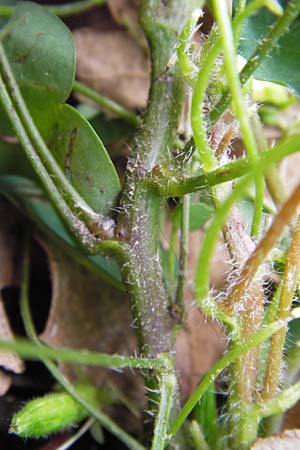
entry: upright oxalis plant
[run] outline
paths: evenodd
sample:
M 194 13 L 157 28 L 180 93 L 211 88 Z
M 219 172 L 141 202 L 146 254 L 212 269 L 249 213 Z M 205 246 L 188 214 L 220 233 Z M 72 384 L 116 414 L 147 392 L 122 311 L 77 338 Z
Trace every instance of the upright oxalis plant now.
M 300 383 L 294 381 L 300 359 L 297 345 L 290 345 L 285 358 L 285 345 L 289 322 L 300 316 L 294 301 L 298 296 L 300 236 L 299 225 L 300 186 L 290 194 L 285 192 L 277 166 L 281 159 L 300 150 L 300 133 L 297 124 L 282 133 L 280 140 L 270 148 L 264 136 L 261 116 L 251 96 L 257 94 L 253 78 L 284 83 L 288 89 L 272 84 L 262 86 L 295 102 L 300 89 L 299 20 L 300 0 L 290 0 L 283 6 L 275 0 L 235 0 L 231 6 L 223 0 L 212 0 L 206 3 L 216 22 L 199 47 L 192 39 L 202 19 L 204 3 L 198 0 L 141 0 L 139 12 L 140 24 L 148 41 L 152 67 L 148 105 L 143 115 L 139 117 L 74 81 L 75 56 L 72 35 L 55 14 L 31 2 L 20 2 L 15 9 L 0 6 L 0 13 L 13 16 L 3 25 L 0 34 L 0 75 L 1 135 L 16 135 L 51 204 L 44 226 L 59 234 L 56 224 L 62 219 L 66 227 L 60 237 L 81 251 L 81 258 L 97 255 L 97 263 L 107 280 L 129 291 L 140 356 L 123 356 L 45 347 L 37 338 L 28 304 L 28 250 L 24 252 L 21 297 L 21 311 L 30 341 L 1 342 L 1 349 L 15 350 L 25 357 L 41 359 L 65 390 L 30 402 L 12 418 L 11 430 L 23 437 L 37 437 L 56 432 L 91 416 L 116 436 L 130 449 L 194 448 L 199 449 L 250 449 L 259 435 L 276 433 L 279 429 L 283 413 L 300 399 Z M 221 323 L 228 338 L 228 352 L 203 378 L 185 404 L 181 406 L 178 375 L 174 368 L 174 347 L 178 331 L 185 321 L 184 285 L 190 220 L 196 217 L 199 226 L 207 222 L 195 274 L 195 302 L 204 314 Z M 137 441 L 100 409 L 115 399 L 90 385 L 73 385 L 60 373 L 54 361 L 104 366 L 109 368 L 130 367 L 142 370 L 150 397 L 155 404 L 151 443 Z M 107 106 L 136 127 L 122 189 L 112 163 L 99 137 L 80 113 L 66 103 L 72 88 Z M 1 174 L 0 180 L 1 193 L 19 204 L 41 225 L 43 218 L 35 206 L 33 193 L 40 192 L 29 179 Z M 165 199 L 180 197 L 180 205 L 172 216 L 173 236 L 180 230 L 178 270 L 174 270 L 172 257 L 167 255 L 168 264 L 162 264 L 159 224 L 167 207 Z M 226 289 L 220 293 L 210 289 L 209 272 L 217 241 L 222 232 L 232 266 Z M 217 407 L 214 383 L 225 369 L 227 394 L 223 404 Z M 243 155 L 237 159 L 230 147 L 240 132 L 244 146 Z M 186 115 L 184 132 L 178 133 L 184 102 L 189 103 L 190 113 Z M 56 14 L 72 12 L 73 4 L 52 9 Z M 252 215 L 245 218 L 241 200 L 246 198 Z M 103 2 L 83 1 L 76 5 L 78 10 Z M 238 54 L 244 57 L 245 65 L 239 73 Z

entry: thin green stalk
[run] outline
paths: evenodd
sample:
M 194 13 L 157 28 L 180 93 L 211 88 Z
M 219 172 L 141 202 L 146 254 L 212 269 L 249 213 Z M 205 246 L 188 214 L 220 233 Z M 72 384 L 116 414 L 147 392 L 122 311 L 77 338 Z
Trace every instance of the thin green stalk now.
M 266 326 L 261 330 L 250 337 L 238 347 L 231 350 L 216 363 L 215 366 L 206 373 L 198 385 L 193 393 L 183 407 L 181 411 L 171 426 L 169 432 L 169 436 L 170 438 L 175 435 L 184 423 L 187 418 L 207 390 L 222 372 L 227 367 L 238 358 L 253 348 L 259 345 L 271 336 L 277 331 L 288 324 L 291 321 L 300 317 L 300 308 L 296 308 L 291 311 L 290 315 L 284 319 L 281 319 Z
M 128 110 L 121 105 L 114 101 L 102 95 L 94 90 L 83 84 L 77 81 L 74 81 L 73 86 L 73 91 L 74 91 L 92 100 L 101 106 L 110 110 L 117 116 L 125 120 L 133 125 L 137 127 L 137 126 L 141 125 L 141 119 L 137 116 L 132 111 Z
M 199 424 L 195 419 L 191 423 L 189 428 L 193 442 L 195 450 L 210 450 L 210 448 L 204 437 L 203 433 Z
M 37 155 L 35 150 L 19 117 L 9 96 L 1 75 L 0 76 L 0 101 L 3 107 L 3 108 L 10 120 L 17 136 L 29 159 L 35 171 L 39 176 L 45 189 L 48 193 L 51 200 L 63 218 L 70 229 L 76 237 L 80 239 L 81 243 L 91 251 L 97 243 L 94 237 L 93 237 L 85 226 L 73 213 L 58 190 L 51 177 L 48 173 L 39 157 Z
M 203 5 L 199 4 L 199 8 L 194 10 L 191 16 L 188 20 L 185 26 L 180 35 L 179 39 L 179 43 L 177 47 L 177 58 L 183 74 L 189 83 L 193 83 L 197 72 L 197 68 L 191 58 L 189 53 L 191 44 L 190 42 L 192 37 L 196 30 L 196 26 L 200 17 L 201 17 L 202 11 L 200 8 Z
M 192 101 L 191 112 L 191 125 L 192 127 L 194 140 L 198 150 L 203 167 L 204 173 L 215 168 L 217 164 L 217 160 L 209 143 L 207 135 L 204 114 L 204 106 L 206 89 L 211 77 L 212 69 L 219 54 L 221 49 L 219 39 L 215 35 L 214 40 L 206 54 L 204 52 L 204 56 L 200 61 L 200 65 L 201 67 L 195 84 Z
M 232 29 L 229 17 L 226 3 L 222 0 L 213 0 L 215 15 L 217 20 L 224 53 L 224 63 L 230 90 L 236 115 L 239 121 L 245 147 L 250 160 L 255 163 L 258 159 L 258 153 L 255 138 L 248 115 L 248 112 L 244 101 L 237 68 L 237 58 Z M 252 229 L 252 236 L 258 237 L 262 215 L 264 196 L 264 179 L 262 173 L 258 171 L 254 176 L 256 191 L 256 195 L 253 218 Z
M 44 364 L 53 376 L 71 396 L 73 396 L 95 419 L 99 421 L 101 425 L 114 435 L 131 450 L 147 450 L 139 442 L 129 435 L 105 414 L 101 410 L 96 408 L 83 398 L 77 391 L 76 387 L 69 382 L 61 373 L 54 363 L 46 357 L 42 356 L 41 359 Z M 27 334 L 33 343 L 36 350 L 43 346 L 39 340 L 35 329 L 30 310 L 29 303 L 28 288 L 29 290 L 29 254 L 28 245 L 26 242 L 23 260 L 21 290 L 21 297 L 20 301 L 21 313 L 25 328 Z
M 78 219 L 70 209 L 64 200 L 64 198 L 58 190 L 51 177 L 45 168 L 42 162 L 38 156 L 16 111 L 12 103 L 0 73 L 0 102 L 10 121 L 18 138 L 20 143 L 24 149 L 28 158 L 32 165 L 35 171 L 40 177 L 42 183 L 51 200 L 71 231 L 85 249 L 92 253 L 98 254 L 100 253 L 115 257 L 122 262 L 125 258 L 126 250 L 119 242 L 111 240 L 100 240 L 94 237 L 82 221 Z
M 50 12 L 61 17 L 65 17 L 70 15 L 79 14 L 88 10 L 96 6 L 99 6 L 107 2 L 105 0 L 84 0 L 80 1 L 75 1 L 75 2 L 58 5 L 44 5 L 45 8 Z M 14 12 L 15 7 L 9 6 L 0 6 L 0 16 L 10 17 Z
M 14 351 L 21 355 L 24 358 L 32 360 L 48 358 L 54 361 L 59 361 L 74 364 L 105 367 L 114 369 L 115 368 L 136 368 L 142 370 L 160 370 L 164 367 L 160 361 L 154 358 L 140 358 L 128 356 L 112 355 L 84 350 L 73 350 L 75 349 L 61 347 L 57 348 L 48 347 L 42 344 L 38 347 L 27 340 L 18 338 L 12 341 L 0 340 L 0 349 L 3 351 Z
M 279 39 L 283 37 L 289 30 L 291 25 L 298 15 L 300 8 L 300 0 L 292 0 L 287 3 L 284 13 L 276 22 L 265 38 L 261 40 L 253 55 L 250 58 L 240 74 L 240 78 L 242 85 L 251 77 L 262 62 L 276 46 Z M 229 92 L 226 92 L 216 106 L 210 115 L 211 122 L 216 122 L 219 117 L 227 108 L 230 102 L 230 96 Z
M 269 402 L 265 401 L 261 403 L 256 404 L 252 410 L 251 414 L 256 415 L 260 418 L 265 418 L 271 416 L 285 413 L 289 409 L 298 401 L 300 400 L 300 382 L 299 382 L 282 391 L 271 400 Z
M 183 197 L 182 209 L 181 226 L 180 244 L 179 265 L 179 272 L 175 303 L 179 307 L 180 315 L 183 319 L 185 314 L 184 294 L 186 277 L 187 264 L 188 250 L 189 230 L 190 216 L 190 197 L 191 196 L 187 195 Z
M 287 196 L 285 186 L 280 177 L 279 172 L 274 164 L 270 164 L 265 172 L 265 177 L 268 189 L 272 198 L 274 202 L 278 207 L 282 206 Z M 257 146 L 260 153 L 268 150 L 269 146 L 266 138 L 264 134 L 263 126 L 257 112 L 253 112 L 250 119 L 253 125 L 253 129 L 256 137 Z
M 251 178 L 247 177 L 239 182 L 231 193 L 221 206 L 217 210 L 215 215 L 205 235 L 199 256 L 196 270 L 195 283 L 195 299 L 200 307 L 209 317 L 221 319 L 226 323 L 230 323 L 234 328 L 236 325 L 235 319 L 227 316 L 225 312 L 214 303 L 211 303 L 209 299 L 209 270 L 217 239 L 224 224 L 227 216 L 231 208 L 238 199 L 240 199 L 251 180 Z
M 276 318 L 279 319 L 288 315 L 291 308 L 293 299 L 298 282 L 300 266 L 299 251 L 300 253 L 300 219 L 298 216 L 298 222 L 294 230 L 293 237 L 288 254 L 283 277 L 281 294 L 278 306 Z M 263 388 L 260 395 L 263 400 L 270 400 L 275 396 L 280 382 L 281 369 L 287 329 L 282 329 L 273 336 L 271 340 L 269 352 L 267 368 Z
M 66 450 L 70 448 L 74 444 L 88 431 L 95 422 L 95 421 L 94 417 L 90 418 L 81 426 L 79 430 L 75 433 L 61 445 L 54 450 Z
M 102 237 L 112 237 L 113 229 L 113 221 L 110 219 L 96 213 L 92 210 L 69 182 L 62 170 L 57 163 L 55 159 L 46 145 L 35 124 L 25 103 L 13 73 L 9 62 L 7 58 L 2 44 L 0 42 L 0 68 L 8 85 L 12 101 L 17 107 L 18 111 L 17 113 L 23 125 L 27 132 L 29 138 L 37 152 L 50 176 L 71 210 L 83 220 L 89 228 L 95 231 L 99 228 L 99 232 Z M 41 179 L 43 175 L 37 172 Z M 29 148 L 24 151 L 30 152 Z
M 169 421 L 174 399 L 175 392 L 177 387 L 177 382 L 172 365 L 172 360 L 169 355 L 161 355 L 160 358 L 167 358 L 165 363 L 171 362 L 170 366 L 168 371 L 162 372 L 158 375 L 159 379 L 159 392 L 160 398 L 158 411 L 156 417 L 151 450 L 163 450 L 168 437 L 167 436 L 167 430 L 169 426 Z
M 247 0 L 238 0 L 237 7 L 236 6 L 235 16 L 238 15 L 242 14 L 245 10 L 247 2 Z M 240 35 L 242 23 L 241 21 L 236 27 L 234 31 L 234 40 L 236 48 L 238 47 L 239 39 L 240 39 Z
M 150 179 L 146 179 L 145 182 L 149 183 L 158 191 L 159 195 L 167 197 L 178 197 L 204 189 L 210 186 L 213 186 L 227 182 L 251 173 L 256 170 L 265 170 L 271 165 L 280 161 L 285 157 L 300 150 L 300 135 L 293 135 L 273 147 L 272 149 L 264 151 L 259 155 L 259 159 L 254 165 L 248 157 L 239 159 L 228 163 L 218 168 L 194 177 L 179 177 L 173 176 L 168 178 L 165 176 L 162 177 L 155 175 Z

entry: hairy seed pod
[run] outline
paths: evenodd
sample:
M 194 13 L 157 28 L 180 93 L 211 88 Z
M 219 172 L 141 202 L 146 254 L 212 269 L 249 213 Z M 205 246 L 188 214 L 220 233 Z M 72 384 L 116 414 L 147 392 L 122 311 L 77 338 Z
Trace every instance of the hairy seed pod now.
M 28 438 L 37 438 L 49 435 L 75 425 L 88 416 L 88 413 L 72 396 L 65 392 L 56 392 L 30 401 L 19 411 L 13 416 L 10 428 L 10 432 L 16 434 L 21 437 Z M 85 400 L 91 402 L 94 406 L 98 406 L 109 403 L 107 391 L 102 392 L 90 385 L 77 385 L 76 390 Z

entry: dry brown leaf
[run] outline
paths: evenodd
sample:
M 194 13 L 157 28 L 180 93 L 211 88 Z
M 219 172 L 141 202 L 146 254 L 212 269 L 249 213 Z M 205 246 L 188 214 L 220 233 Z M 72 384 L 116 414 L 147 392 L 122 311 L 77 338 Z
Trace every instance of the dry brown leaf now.
M 120 30 L 102 32 L 88 28 L 81 28 L 74 31 L 74 36 L 77 54 L 77 78 L 100 93 L 116 101 L 129 108 L 145 108 L 147 101 L 150 76 L 150 63 L 147 57 L 143 51 L 133 38 L 129 36 L 126 31 Z
M 288 429 L 300 428 L 300 402 L 298 401 L 291 409 L 287 411 L 283 418 L 284 420 L 282 428 L 283 430 Z
M 15 373 L 19 373 L 23 372 L 24 368 L 23 362 L 21 360 L 16 354 L 12 353 L 4 352 L 0 352 L 0 366 L 4 367 L 5 369 L 13 371 Z M 0 340 L 13 340 L 14 336 L 10 326 L 9 321 L 6 314 L 2 300 L 0 298 Z
M 11 385 L 11 376 L 0 370 L 0 396 L 3 396 L 7 392 Z
M 128 20 L 136 26 L 138 26 L 138 8 L 139 0 L 107 0 L 107 4 L 110 11 L 114 19 L 118 24 L 122 25 L 127 24 Z
M 300 430 L 287 430 L 280 434 L 275 436 L 263 439 L 258 439 L 255 443 L 251 448 L 251 450 L 299 450 L 300 446 Z
M 16 224 L 18 220 L 14 211 L 6 202 L 2 201 L 0 203 L 0 216 L 6 218 L 0 222 L 0 265 L 1 269 L 0 274 L 0 291 L 2 289 L 16 284 L 17 280 L 15 263 L 17 252 Z M 0 352 L 0 366 L 15 373 L 20 373 L 24 371 L 24 364 L 17 354 L 14 353 Z M 2 299 L 2 295 L 0 292 L 0 340 L 12 340 L 14 337 L 4 306 Z M 3 395 L 9 389 L 11 380 L 10 376 L 0 371 L 0 395 Z
M 136 41 L 140 45 L 142 49 L 147 49 L 147 44 L 146 39 L 142 30 L 139 25 L 138 20 L 138 12 L 139 0 L 108 0 L 107 3 L 109 9 L 116 23 L 125 27 L 129 33 Z
M 136 340 L 134 330 L 131 326 L 132 316 L 128 299 L 117 289 L 105 284 L 102 280 L 74 261 L 64 252 L 47 243 L 44 247 L 48 255 L 52 280 L 52 295 L 50 312 L 45 329 L 41 337 L 43 341 L 52 346 L 94 350 L 111 354 L 134 355 L 136 348 Z M 74 365 L 68 365 L 61 362 L 60 369 L 72 382 L 87 377 L 91 382 L 100 387 L 107 384 L 116 386 L 135 404 L 143 406 L 144 391 L 141 379 L 134 371 L 125 370 L 121 373 L 98 367 L 93 367 Z

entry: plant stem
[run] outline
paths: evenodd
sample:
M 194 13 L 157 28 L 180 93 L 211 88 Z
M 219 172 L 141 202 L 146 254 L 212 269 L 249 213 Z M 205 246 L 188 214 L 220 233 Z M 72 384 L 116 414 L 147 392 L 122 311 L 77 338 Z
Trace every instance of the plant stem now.
M 127 356 L 113 355 L 85 350 L 76 350 L 69 348 L 60 347 L 56 348 L 48 347 L 42 344 L 38 347 L 25 339 L 16 339 L 12 341 L 4 340 L 0 341 L 0 349 L 3 351 L 9 351 L 14 350 L 24 358 L 32 360 L 48 358 L 54 361 L 58 361 L 75 364 L 106 367 L 111 369 L 118 368 L 134 368 L 142 370 L 160 370 L 164 368 L 160 360 L 153 358 L 142 358 Z
M 96 420 L 112 434 L 114 435 L 131 450 L 147 450 L 141 444 L 128 434 L 99 409 L 96 408 L 79 394 L 75 386 L 70 383 L 61 373 L 54 363 L 46 357 L 41 357 L 42 361 L 49 371 L 53 376 L 71 396 L 75 398 Z M 36 350 L 44 345 L 38 339 L 32 318 L 29 305 L 29 298 L 28 294 L 29 286 L 29 254 L 28 243 L 26 242 L 23 258 L 20 305 L 22 318 L 24 323 L 25 330 L 29 338 L 35 345 Z
M 190 425 L 190 427 L 189 427 L 194 446 L 195 446 L 195 450 L 210 450 L 210 448 L 207 442 L 206 441 L 199 424 L 196 420 L 193 420 Z
M 283 204 L 286 199 L 286 190 L 275 165 L 273 164 L 269 164 L 265 173 L 265 177 L 268 189 L 273 200 L 275 204 L 279 207 Z M 268 151 L 268 143 L 265 137 L 263 127 L 257 112 L 253 112 L 250 119 L 253 125 L 253 128 L 256 138 L 257 145 L 259 152 L 263 152 Z
M 274 246 L 284 230 L 291 222 L 300 204 L 300 186 L 297 187 L 285 203 L 265 235 L 257 246 L 255 250 L 245 263 L 243 268 L 239 276 L 226 301 L 226 308 L 233 308 L 237 301 L 243 297 L 253 280 L 258 270 L 258 269 Z
M 151 450 L 163 450 L 167 439 L 167 430 L 169 426 L 169 420 L 173 404 L 175 392 L 177 385 L 177 381 L 174 372 L 173 362 L 172 358 L 168 355 L 161 355 L 160 358 L 165 359 L 170 360 L 171 363 L 169 368 L 167 371 L 163 371 L 158 374 L 159 382 L 160 399 L 159 406 L 156 418 L 153 437 L 152 443 Z
M 204 376 L 193 393 L 183 407 L 180 413 L 172 424 L 169 431 L 169 436 L 170 438 L 175 435 L 184 423 L 187 418 L 207 390 L 227 366 L 228 366 L 238 358 L 267 339 L 278 330 L 287 325 L 290 321 L 300 317 L 300 308 L 296 308 L 291 311 L 290 315 L 284 319 L 281 319 L 266 326 L 261 330 L 250 337 L 238 347 L 236 347 L 223 356 Z
M 261 40 L 257 48 L 243 69 L 240 75 L 241 84 L 245 84 L 247 80 L 251 77 L 262 62 L 276 46 L 279 39 L 283 37 L 289 30 L 291 25 L 298 15 L 300 7 L 300 0 L 292 0 L 288 2 L 283 14 L 276 22 L 265 38 Z M 210 116 L 211 121 L 215 122 L 226 109 L 230 102 L 230 96 L 229 92 L 225 92 Z
M 178 267 L 179 271 L 175 302 L 177 307 L 179 308 L 179 312 L 181 319 L 184 319 L 185 315 L 184 292 L 185 288 L 186 272 L 187 267 L 188 247 L 189 234 L 190 204 L 190 195 L 183 196 L 182 209 L 181 224 L 180 247 L 179 262 Z
M 81 428 L 61 445 L 54 450 L 66 450 L 68 449 L 80 439 L 91 427 L 95 422 L 95 418 L 89 418 L 81 427 Z
M 159 194 L 164 197 L 178 197 L 204 189 L 210 186 L 213 186 L 227 182 L 251 173 L 257 169 L 267 171 L 269 166 L 280 161 L 285 157 L 298 151 L 300 147 L 300 135 L 295 135 L 289 137 L 269 150 L 263 151 L 259 156 L 259 160 L 253 164 L 248 157 L 239 159 L 228 163 L 220 167 L 197 176 L 191 177 L 185 177 L 179 176 L 175 173 L 168 177 L 167 174 L 159 175 L 154 175 L 150 178 L 144 181 L 150 184 L 153 189 L 157 190 Z
M 285 389 L 268 402 L 269 401 L 264 401 L 255 405 L 251 414 L 259 416 L 261 418 L 265 418 L 271 416 L 285 413 L 289 409 L 300 399 L 300 382 L 298 382 L 286 389 Z M 280 330 L 276 332 L 277 334 Z
M 224 53 L 224 63 L 236 115 L 239 121 L 244 143 L 251 162 L 255 163 L 258 159 L 258 153 L 254 134 L 251 127 L 247 109 L 244 102 L 243 95 L 237 70 L 237 58 L 231 24 L 228 14 L 228 9 L 226 3 L 221 0 L 213 0 L 215 15 L 217 20 Z M 254 173 L 254 178 L 256 189 L 255 205 L 253 217 L 252 230 L 253 237 L 258 237 L 262 213 L 264 194 L 264 180 L 261 172 Z
M 170 304 L 164 282 L 159 252 L 159 217 L 161 205 L 161 200 L 152 186 L 144 184 L 144 180 L 157 164 L 171 164 L 171 151 L 176 141 L 177 130 L 184 99 L 185 82 L 178 64 L 171 66 L 169 63 L 177 44 L 179 35 L 184 25 L 197 5 L 197 0 L 172 0 L 164 3 L 159 0 L 142 0 L 140 4 L 140 22 L 149 43 L 152 66 L 151 83 L 148 105 L 143 122 L 134 139 L 131 157 L 128 163 L 126 174 L 126 182 L 121 201 L 122 212 L 118 222 L 117 231 L 129 248 L 129 263 L 122 266 L 124 278 L 130 292 L 140 351 L 147 355 L 156 355 L 160 353 L 169 353 L 173 348 L 176 322 L 171 316 L 169 308 Z M 154 376 L 146 378 L 146 384 L 151 388 L 157 389 L 157 381 Z M 177 443 L 178 448 L 186 448 L 186 438 L 182 435 Z M 179 402 L 178 392 L 175 394 L 172 416 Z
M 215 215 L 205 235 L 202 245 L 197 264 L 195 282 L 195 297 L 196 301 L 206 315 L 210 317 L 219 319 L 226 323 L 227 323 L 234 327 L 237 325 L 234 317 L 227 317 L 226 312 L 214 302 L 211 302 L 209 298 L 209 273 L 210 263 L 219 234 L 223 226 L 231 208 L 234 204 L 243 194 L 250 181 L 249 177 L 240 181 L 232 192 L 224 202 L 217 210 Z
M 140 351 L 153 355 L 169 352 L 172 347 L 173 333 L 173 321 L 169 313 L 169 300 L 164 284 L 158 252 L 159 233 L 158 218 L 161 205 L 161 201 L 152 187 L 143 183 L 145 178 L 153 168 L 161 162 L 170 160 L 170 150 L 174 143 L 184 97 L 184 80 L 177 64 L 169 69 L 168 64 L 173 52 L 181 29 L 193 10 L 193 2 L 175 0 L 166 6 L 159 1 L 141 1 L 140 20 L 149 42 L 152 61 L 152 81 L 148 106 L 142 126 L 136 135 L 133 144 L 132 155 L 128 163 L 126 184 L 121 203 L 124 211 L 118 224 L 118 231 L 130 248 L 130 263 L 123 267 L 124 278 L 132 295 L 134 315 L 138 332 Z
M 141 121 L 139 117 L 131 111 L 128 110 L 121 105 L 114 101 L 102 95 L 94 90 L 83 84 L 77 81 L 73 81 L 73 91 L 74 91 L 92 100 L 101 106 L 110 110 L 119 117 L 125 120 L 130 123 L 136 127 L 140 125 Z
M 181 68 L 183 74 L 187 81 L 192 84 L 195 78 L 197 68 L 191 59 L 189 52 L 191 43 L 190 42 L 194 33 L 195 33 L 198 21 L 201 16 L 202 12 L 199 4 L 199 9 L 195 9 L 193 13 L 187 22 L 179 37 L 179 43 L 177 47 L 177 54 L 178 62 Z
M 204 103 L 206 90 L 216 59 L 219 54 L 221 49 L 220 45 L 220 41 L 217 36 L 213 35 L 213 41 L 206 54 L 204 52 L 204 57 L 201 57 L 200 63 L 201 67 L 196 81 L 192 99 L 191 116 L 191 123 L 193 131 L 193 137 L 199 153 L 200 159 L 203 165 L 204 172 L 211 170 L 217 166 L 217 160 L 209 143 L 206 130 L 204 115 Z
M 83 0 L 79 1 L 75 1 L 75 2 L 58 5 L 44 5 L 45 8 L 50 12 L 61 17 L 65 17 L 70 15 L 79 14 L 88 10 L 96 6 L 99 6 L 107 2 L 105 0 Z M 15 8 L 11 6 L 0 6 L 0 16 L 10 17 L 14 12 Z
M 293 298 L 298 282 L 300 263 L 299 255 L 300 251 L 300 219 L 298 216 L 298 223 L 294 230 L 293 237 L 288 254 L 283 279 L 282 289 L 277 311 L 277 319 L 283 318 L 288 315 L 292 305 Z M 263 388 L 260 396 L 263 401 L 271 400 L 276 394 L 280 380 L 281 369 L 284 346 L 286 335 L 286 329 L 282 329 L 272 336 L 269 352 L 267 368 Z

